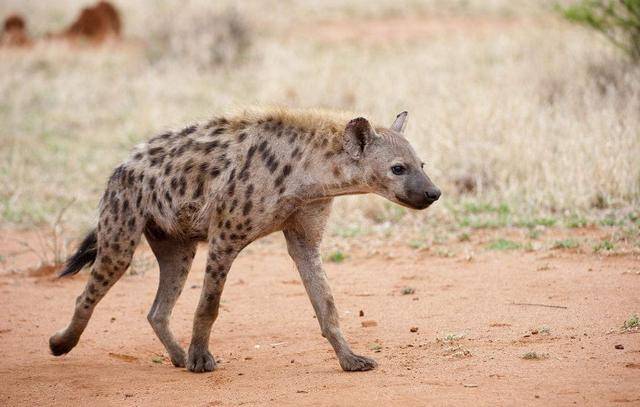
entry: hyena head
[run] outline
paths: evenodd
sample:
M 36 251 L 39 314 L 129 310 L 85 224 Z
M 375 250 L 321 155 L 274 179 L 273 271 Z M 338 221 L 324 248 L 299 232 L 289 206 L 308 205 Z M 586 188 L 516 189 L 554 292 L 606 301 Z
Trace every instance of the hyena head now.
M 403 134 L 406 123 L 407 112 L 402 112 L 396 118 L 390 128 L 380 128 L 374 129 L 366 119 L 362 118 L 353 119 L 347 125 L 345 130 L 344 149 L 354 160 L 359 169 L 365 173 L 366 181 L 372 192 L 382 196 L 398 204 L 414 209 L 425 209 L 440 198 L 441 192 L 433 183 L 423 170 L 424 164 L 419 158 L 416 153 Z

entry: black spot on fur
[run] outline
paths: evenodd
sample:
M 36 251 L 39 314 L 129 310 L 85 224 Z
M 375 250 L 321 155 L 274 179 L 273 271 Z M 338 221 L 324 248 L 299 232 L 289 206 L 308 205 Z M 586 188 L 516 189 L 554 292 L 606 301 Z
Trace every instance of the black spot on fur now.
M 197 127 L 198 126 L 193 125 L 185 128 L 179 133 L 179 136 L 186 136 L 196 131 Z
M 194 192 L 192 197 L 193 199 L 197 199 L 201 197 L 203 193 L 204 185 L 204 180 L 201 176 L 198 180 L 197 186 Z
M 186 151 L 188 149 L 193 145 L 194 141 L 190 138 L 186 138 L 182 144 L 178 148 L 175 153 L 175 156 L 179 157 L 179 156 L 183 155 Z
M 218 177 L 220 173 L 220 169 L 217 167 L 212 167 L 209 173 L 213 178 L 214 178 Z
M 210 133 L 210 136 L 214 136 L 222 134 L 226 131 L 225 130 L 223 127 L 219 127 L 215 129 Z
M 254 191 L 254 187 L 253 184 L 249 184 L 246 189 L 245 192 L 245 197 L 248 198 L 252 195 Z
M 163 164 L 165 156 L 163 155 L 158 155 L 160 156 L 152 157 L 149 162 L 151 167 L 160 166 Z
M 142 159 L 143 158 L 143 154 L 139 152 L 137 153 L 133 156 L 133 159 L 137 161 Z
M 113 172 L 109 180 L 109 183 L 114 182 L 116 182 L 120 180 L 125 170 L 124 165 L 119 165 L 121 166 L 116 167 Z
M 130 187 L 133 186 L 133 185 L 135 181 L 135 171 L 132 169 L 131 169 L 127 171 L 126 178 L 126 185 Z
M 164 207 L 163 203 L 159 200 L 156 202 L 158 211 L 161 216 L 164 215 Z
M 162 140 L 166 140 L 172 137 L 173 134 L 170 132 L 166 132 L 152 138 L 149 142 L 150 143 L 161 142 Z
M 164 148 L 162 147 L 153 147 L 148 150 L 148 154 L 151 156 L 158 155 L 164 152 Z
M 180 196 L 184 196 L 186 192 L 187 184 L 186 178 L 183 176 L 181 176 L 179 182 L 179 190 L 178 192 Z
M 246 161 L 246 162 L 250 162 L 252 159 L 255 153 L 257 148 L 256 145 L 252 145 L 247 152 Z
M 114 193 L 111 194 L 110 203 L 109 201 L 111 213 L 117 220 L 117 216 L 119 211 L 119 200 L 116 198 Z
M 274 183 L 275 187 L 279 187 L 287 176 L 291 173 L 291 165 L 287 164 L 282 168 L 282 170 L 281 174 L 277 177 Z
M 277 169 L 279 164 L 275 157 L 272 153 L 267 150 L 261 154 L 266 167 L 269 169 L 270 173 L 274 173 Z
M 186 174 L 190 173 L 193 168 L 194 168 L 194 164 L 193 159 L 189 159 L 185 164 L 183 169 Z
M 247 135 L 245 132 L 240 132 L 242 133 L 239 133 L 238 137 L 238 141 L 241 142 L 242 142 L 246 139 Z
M 129 201 L 126 199 L 124 199 L 122 205 L 122 210 L 123 214 L 127 214 L 129 210 Z
M 208 154 L 219 146 L 219 142 L 218 140 L 214 140 L 214 141 L 207 142 L 205 143 L 201 143 L 200 146 L 205 153 Z
M 251 200 L 247 200 L 243 207 L 243 214 L 244 216 L 248 215 L 251 210 L 253 205 Z

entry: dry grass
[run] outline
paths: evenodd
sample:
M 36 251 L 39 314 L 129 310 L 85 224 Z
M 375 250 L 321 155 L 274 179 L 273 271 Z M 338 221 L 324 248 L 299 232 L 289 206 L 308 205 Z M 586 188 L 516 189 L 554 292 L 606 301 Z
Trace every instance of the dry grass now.
M 92 49 L 71 49 L 63 45 L 39 44 L 29 52 L 0 50 L 0 209 L 3 227 L 21 227 L 50 222 L 71 197 L 77 200 L 66 216 L 79 228 L 93 223 L 95 208 L 109 172 L 134 144 L 161 131 L 235 107 L 261 104 L 344 109 L 365 113 L 379 123 L 390 123 L 399 110 L 410 110 L 408 134 L 427 163 L 426 170 L 444 191 L 444 199 L 430 211 L 410 215 L 375 197 L 340 198 L 334 213 L 334 229 L 384 231 L 392 224 L 436 222 L 455 225 L 466 202 L 481 202 L 496 207 L 502 202 L 509 210 L 495 219 L 506 224 L 542 217 L 567 218 L 577 213 L 586 218 L 613 211 L 621 217 L 640 205 L 640 71 L 619 61 L 609 46 L 582 29 L 561 21 L 549 12 L 549 2 L 467 1 L 440 9 L 435 1 L 379 2 L 374 8 L 362 0 L 321 2 L 240 2 L 231 10 L 229 2 L 217 2 L 214 8 L 204 1 L 193 1 L 179 10 L 180 2 L 117 2 L 124 15 L 126 44 Z M 16 11 L 27 15 L 31 32 L 55 31 L 69 21 L 85 1 L 7 1 L 0 3 L 0 16 Z M 475 189 L 466 195 L 459 194 L 461 178 Z M 352 34 L 361 27 L 373 27 L 362 40 Z M 218 22 L 207 31 L 208 19 Z M 390 35 L 401 27 L 402 36 Z M 222 40 L 221 50 L 211 45 Z

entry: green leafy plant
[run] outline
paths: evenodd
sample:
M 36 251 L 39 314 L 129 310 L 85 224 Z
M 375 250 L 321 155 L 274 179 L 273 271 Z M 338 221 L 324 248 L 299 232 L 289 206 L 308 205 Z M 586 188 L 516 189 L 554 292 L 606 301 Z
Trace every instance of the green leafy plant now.
M 340 263 L 346 259 L 346 255 L 341 251 L 337 250 L 333 252 L 328 256 L 328 261 L 336 263 Z
M 567 20 L 590 27 L 603 35 L 613 44 L 625 52 L 634 62 L 640 62 L 640 0 L 582 0 L 565 8 L 558 5 L 558 9 Z
M 622 330 L 626 332 L 632 331 L 640 329 L 640 317 L 637 317 L 639 316 L 635 314 L 631 316 L 630 316 L 628 320 L 625 321 L 623 325 Z
M 552 247 L 554 249 L 574 249 L 579 247 L 580 245 L 579 241 L 569 238 L 567 239 L 559 240 L 555 241 Z
M 518 249 L 522 248 L 522 245 L 517 242 L 501 238 L 490 243 L 487 247 L 490 250 L 511 250 Z
M 614 243 L 608 240 L 603 240 L 603 241 L 599 243 L 594 246 L 594 252 L 610 251 L 614 250 L 615 246 Z

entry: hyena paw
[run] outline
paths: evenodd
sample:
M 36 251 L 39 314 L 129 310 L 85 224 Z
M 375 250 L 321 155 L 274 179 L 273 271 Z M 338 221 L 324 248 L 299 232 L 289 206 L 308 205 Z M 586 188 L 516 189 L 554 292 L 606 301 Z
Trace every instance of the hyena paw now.
M 181 349 L 177 350 L 179 351 L 175 351 L 169 355 L 172 363 L 175 367 L 179 367 L 181 368 L 186 366 L 186 358 L 187 360 L 186 353 Z
M 350 354 L 340 358 L 339 362 L 341 366 L 344 371 L 366 371 L 371 370 L 377 367 L 377 363 L 372 359 L 367 357 L 354 354 Z
M 186 366 L 189 371 L 197 373 L 208 372 L 215 370 L 216 365 L 215 361 L 212 355 L 208 350 L 204 349 L 190 349 L 189 354 L 187 360 Z
M 51 353 L 55 356 L 59 356 L 67 353 L 73 349 L 78 342 L 78 340 L 73 338 L 71 340 L 62 333 L 57 333 L 50 337 L 49 341 L 49 345 Z

